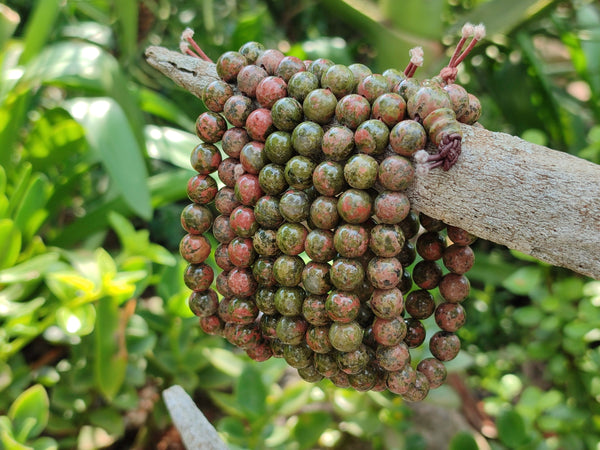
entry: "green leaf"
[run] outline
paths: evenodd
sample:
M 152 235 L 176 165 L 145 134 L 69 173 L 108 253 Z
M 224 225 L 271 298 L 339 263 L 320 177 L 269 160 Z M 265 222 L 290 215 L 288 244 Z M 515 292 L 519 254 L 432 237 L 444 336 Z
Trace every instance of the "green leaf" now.
M 484 23 L 486 27 L 486 33 L 488 36 L 500 33 L 505 34 L 521 24 L 547 6 L 550 2 L 547 0 L 494 0 L 479 4 L 477 8 L 473 8 L 469 13 L 465 14 L 460 22 L 460 26 L 466 22 L 477 23 Z
M 38 436 L 44 429 L 48 423 L 49 413 L 49 400 L 46 392 L 42 385 L 37 384 L 31 387 L 19 395 L 15 400 L 9 409 L 8 414 L 13 423 L 13 431 L 15 436 L 22 437 L 23 441 Z M 25 436 L 21 436 L 23 427 L 29 428 Z
M 13 217 L 23 199 L 32 174 L 32 164 L 27 161 L 20 165 L 17 170 L 16 176 L 13 175 L 13 179 L 15 183 L 9 198 L 10 201 L 9 212 L 12 218 Z
M 2 194 L 6 193 L 7 182 L 7 178 L 6 171 L 2 165 L 0 165 L 0 194 Z
M 167 250 L 162 246 L 150 242 L 149 231 L 144 229 L 136 231 L 132 224 L 123 216 L 113 211 L 109 212 L 109 221 L 112 227 L 116 232 L 126 252 L 131 255 L 147 257 L 151 261 L 160 264 L 172 266 L 176 264 L 176 258 Z
M 190 294 L 186 291 L 182 291 L 168 298 L 166 308 L 170 315 L 186 318 L 193 317 L 194 315 L 191 311 L 189 304 L 189 298 Z
M 106 407 L 92 411 L 89 415 L 89 419 L 92 425 L 94 425 L 103 429 L 109 434 L 114 437 L 122 436 L 124 432 L 124 421 L 122 415 L 114 408 Z
M 262 416 L 266 413 L 266 398 L 268 393 L 261 376 L 261 372 L 254 367 L 254 365 L 247 364 L 244 367 L 240 376 L 237 381 L 235 392 L 236 396 L 236 401 L 248 416 L 255 419 Z
M 36 173 L 32 176 L 24 193 L 23 198 L 16 209 L 14 217 L 15 223 L 23 233 L 23 237 L 25 241 L 29 241 L 38 230 L 48 216 L 47 212 L 44 208 L 48 199 L 51 189 L 48 181 L 45 175 Z
M 227 414 L 232 416 L 239 417 L 244 417 L 244 415 L 240 405 L 237 402 L 233 394 L 230 394 L 218 391 L 209 391 L 209 395 L 215 404 L 223 411 Z
M 502 283 L 505 288 L 514 294 L 521 295 L 528 295 L 541 284 L 542 274 L 540 267 L 534 266 L 527 266 L 519 269 L 507 278 Z
M 524 421 L 520 414 L 513 410 L 504 410 L 499 416 L 496 423 L 498 430 L 499 439 L 503 443 L 511 448 L 519 447 L 526 444 L 531 440 L 527 434 Z
M 81 21 L 66 25 L 61 28 L 61 37 L 81 40 L 85 40 L 105 48 L 111 48 L 114 46 L 113 35 L 113 31 L 110 26 L 96 21 Z
M 538 306 L 527 306 L 525 307 L 517 308 L 512 315 L 514 319 L 519 325 L 527 327 L 534 327 L 538 325 L 544 316 L 543 312 L 542 312 Z
M 28 119 L 33 98 L 33 94 L 30 89 L 17 91 L 13 90 L 7 94 L 4 90 L 7 83 L 3 80 L 0 83 L 0 101 L 4 100 L 2 107 L 0 107 L 0 141 L 2 144 L 2 151 L 0 151 L 0 165 L 7 169 L 13 169 L 15 157 L 15 153 L 21 148 L 21 133 L 24 126 Z
M 47 437 L 42 437 L 37 439 L 31 444 L 33 449 L 36 450 L 57 450 L 58 448 L 58 444 L 53 438 Z
M 126 79 L 116 59 L 109 53 L 99 46 L 75 41 L 63 41 L 46 47 L 27 67 L 21 82 L 28 86 L 35 86 L 40 83 L 56 84 L 87 91 L 95 95 L 99 93 L 113 98 L 123 110 L 140 149 L 145 150 L 143 131 L 140 124 L 144 123 L 143 114 L 133 96 Z
M 12 436 L 5 430 L 1 430 L 0 433 L 0 442 L 3 446 L 3 450 L 5 448 L 11 450 L 32 450 L 32 447 L 27 446 L 20 443 Z
M 242 419 L 235 417 L 228 416 L 218 421 L 218 428 L 219 432 L 223 433 L 227 439 L 228 444 L 231 440 L 236 443 L 240 443 L 244 442 L 246 437 L 248 433 Z
M 51 252 L 36 256 L 35 256 L 22 263 L 0 271 L 0 284 L 9 284 L 37 280 L 44 275 L 49 268 L 59 259 L 59 253 Z
M 472 434 L 465 431 L 461 431 L 454 435 L 450 442 L 449 450 L 478 450 L 479 447 L 476 442 Z
M 441 39 L 444 28 L 443 19 L 447 6 L 445 0 L 431 0 L 427 1 L 417 0 L 406 0 L 399 2 L 392 0 L 383 0 L 377 3 L 381 4 L 381 12 L 399 28 L 406 32 L 410 33 L 416 37 L 436 39 L 436 41 Z M 405 20 L 408 16 L 412 20 Z
M 35 5 L 32 15 L 28 18 L 26 27 L 25 36 L 24 49 L 20 59 L 20 64 L 25 64 L 41 51 L 41 49 L 47 44 L 50 35 L 55 29 L 55 22 L 63 4 L 61 0 L 38 0 Z
M 96 385 L 104 397 L 110 402 L 115 397 L 122 385 L 125 379 L 127 364 L 127 351 L 124 339 L 120 340 L 119 329 L 120 318 L 119 309 L 116 303 L 113 299 L 104 297 L 98 302 L 96 311 L 97 315 L 96 326 L 94 332 L 95 339 L 94 362 L 94 379 Z
M 52 293 L 61 301 L 66 304 L 76 299 L 79 301 L 92 301 L 96 299 L 99 292 L 99 287 L 91 280 L 81 275 L 77 272 L 73 270 L 68 270 L 64 271 L 58 271 L 49 273 L 46 277 L 46 284 Z
M 150 195 L 147 182 L 148 175 L 141 149 L 138 145 L 134 134 L 121 107 L 111 98 L 78 98 L 68 101 L 65 107 L 79 123 L 85 128 L 87 140 L 100 159 L 129 207 L 141 217 L 149 220 L 152 214 Z
M 3 295 L 7 290 L 6 288 L 0 292 L 0 317 L 19 317 L 21 321 L 27 316 L 31 314 L 42 306 L 46 301 L 46 299 L 42 297 L 38 297 L 27 301 L 11 301 L 6 298 L 10 296 Z
M 321 435 L 329 426 L 331 422 L 331 415 L 324 411 L 317 411 L 313 412 L 303 413 L 298 416 L 298 420 L 291 432 L 295 442 L 297 442 L 300 450 L 313 448 Z
M 140 108 L 144 111 L 158 117 L 169 121 L 178 125 L 182 130 L 195 130 L 195 122 L 187 116 L 183 110 L 178 107 L 175 103 L 154 91 L 146 88 L 141 88 L 138 94 L 138 100 L 140 104 Z
M 113 3 L 115 10 L 116 19 L 115 24 L 118 30 L 116 34 L 120 44 L 120 50 L 123 56 L 127 58 L 133 55 L 137 48 L 138 26 L 138 2 L 133 0 L 118 0 Z
M 584 4 L 575 10 L 577 21 L 577 29 L 589 30 L 596 33 L 596 38 L 586 38 L 579 34 L 580 45 L 582 54 L 580 58 L 573 58 L 575 67 L 587 80 L 592 90 L 596 97 L 600 95 L 600 62 L 597 57 L 600 51 L 600 43 L 598 42 L 597 35 L 600 24 L 600 15 L 597 8 L 592 4 Z
M 68 86 L 98 92 L 112 92 L 113 83 L 122 82 L 122 75 L 119 70 L 118 62 L 107 52 L 95 45 L 81 42 L 63 41 L 46 47 L 27 67 L 22 81 L 33 85 L 42 82 L 64 84 Z
M 151 157 L 168 162 L 178 167 L 186 169 L 190 169 L 190 154 L 192 150 L 198 143 L 198 139 L 194 134 L 185 132 L 174 128 L 151 125 L 146 125 L 145 131 L 148 153 Z
M 310 393 L 313 387 L 310 383 L 298 382 L 286 386 L 278 397 L 273 405 L 273 409 L 280 415 L 288 416 L 293 414 L 299 410 L 308 403 Z
M 243 368 L 243 362 L 240 358 L 235 356 L 231 351 L 218 348 L 204 348 L 202 352 L 205 357 L 211 362 L 211 364 L 226 374 L 236 378 L 241 375 Z
M 85 304 L 73 308 L 61 307 L 56 310 L 56 321 L 58 326 L 67 334 L 78 336 L 84 336 L 90 334 L 94 329 L 96 314 L 95 307 L 91 304 Z
M 118 198 L 109 200 L 87 214 L 82 218 L 63 228 L 60 233 L 52 242 L 53 245 L 64 247 L 69 247 L 82 240 L 94 233 L 104 230 L 108 224 L 108 216 L 111 211 L 116 211 L 124 215 L 129 212 L 122 198 Z M 183 199 L 187 198 L 186 190 L 187 182 L 193 174 L 192 170 L 186 171 L 183 170 L 160 173 L 151 177 L 149 181 L 149 185 L 152 196 L 152 203 L 155 208 Z
M 20 231 L 13 221 L 9 219 L 0 219 L 0 269 L 2 269 L 13 266 L 17 260 L 21 250 L 22 235 Z

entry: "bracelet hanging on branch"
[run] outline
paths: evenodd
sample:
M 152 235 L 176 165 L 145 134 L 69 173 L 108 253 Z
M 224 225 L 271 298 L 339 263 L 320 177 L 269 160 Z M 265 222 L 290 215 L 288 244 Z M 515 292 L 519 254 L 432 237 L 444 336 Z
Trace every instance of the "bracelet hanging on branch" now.
M 148 62 L 204 101 L 209 111 L 199 115 L 195 129 L 202 142 L 192 150 L 191 163 L 197 173 L 187 185 L 191 204 L 182 212 L 182 224 L 188 233 L 181 242 L 181 254 L 189 263 L 184 280 L 191 290 L 190 305 L 205 332 L 221 335 L 259 361 L 282 356 L 308 382 L 328 378 L 335 384 L 360 390 L 389 390 L 417 402 L 445 381 L 446 373 L 443 363 L 456 357 L 461 345 L 455 333 L 466 321 L 462 303 L 469 295 L 469 282 L 465 275 L 475 261 L 469 245 L 479 236 L 597 277 L 600 264 L 551 248 L 545 235 L 572 243 L 573 235 L 561 236 L 563 226 L 572 227 L 562 215 L 574 205 L 542 204 L 539 187 L 529 190 L 528 175 L 575 179 L 574 172 L 537 161 L 533 168 L 522 164 L 544 152 L 558 162 L 557 152 L 472 126 L 480 116 L 480 103 L 454 82 L 458 65 L 484 34 L 484 27 L 467 25 L 454 55 L 438 77 L 419 82 L 413 76 L 424 55 L 414 48 L 404 73 L 393 69 L 375 75 L 356 65 L 346 67 L 324 59 L 306 62 L 253 42 L 221 55 L 214 66 L 185 31 L 180 56 L 154 46 L 147 50 Z M 598 167 L 578 160 L 579 174 L 595 180 L 592 191 L 578 197 L 578 214 L 598 219 Z M 426 337 L 422 320 L 434 316 L 439 329 L 428 342 L 433 356 L 411 365 L 410 349 L 421 345 Z M 218 243 L 214 259 L 222 270 L 216 278 L 217 293 L 209 288 L 216 276 L 205 261 L 212 249 L 204 234 L 211 228 Z M 600 242 L 599 222 L 578 221 L 577 228 L 596 228 L 587 238 Z M 561 223 L 543 222 L 549 228 L 540 234 L 538 221 L 558 217 Z M 438 287 L 443 301 L 436 305 L 430 290 Z M 212 201 L 220 215 L 214 219 L 206 205 Z M 216 172 L 225 186 L 219 190 L 212 174 Z M 226 159 L 215 146 L 220 141 Z M 564 197 L 566 189 L 552 185 Z M 423 259 L 413 266 L 417 254 Z

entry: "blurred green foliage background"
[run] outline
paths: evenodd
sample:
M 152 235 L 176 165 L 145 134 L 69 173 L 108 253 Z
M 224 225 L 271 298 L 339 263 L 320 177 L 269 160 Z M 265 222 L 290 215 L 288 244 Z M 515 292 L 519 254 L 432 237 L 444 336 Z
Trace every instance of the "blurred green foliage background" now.
M 432 393 L 423 405 L 407 405 L 394 396 L 380 393 L 362 394 L 333 387 L 325 381 L 313 386 L 290 376 L 281 360 L 253 363 L 221 339 L 204 335 L 189 311 L 178 244 L 183 235 L 178 216 L 187 202 L 185 187 L 190 176 L 189 155 L 196 142 L 193 122 L 205 106 L 144 63 L 144 48 L 154 44 L 177 50 L 182 29 L 192 27 L 198 42 L 212 59 L 251 40 L 302 58 L 328 57 L 338 63 L 363 62 L 379 73 L 388 68 L 404 69 L 411 46 L 422 45 L 426 63 L 417 76 L 433 76 L 444 66 L 464 22 L 485 23 L 489 34 L 462 68 L 458 80 L 481 99 L 484 109 L 481 124 L 600 163 L 600 8 L 597 2 L 538 0 L 282 0 L 16 0 L 0 7 L 0 449 L 107 448 L 181 448 L 159 393 L 176 382 L 186 388 L 232 448 L 492 449 L 597 449 L 600 436 L 600 283 L 487 242 L 477 242 L 467 326 L 459 332 L 464 350 L 449 366 L 450 382 Z

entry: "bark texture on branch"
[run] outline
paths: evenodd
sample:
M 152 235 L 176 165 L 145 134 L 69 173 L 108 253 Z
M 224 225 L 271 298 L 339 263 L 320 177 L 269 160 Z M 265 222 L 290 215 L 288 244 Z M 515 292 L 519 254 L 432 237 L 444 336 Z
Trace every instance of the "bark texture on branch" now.
M 600 280 L 600 166 L 576 157 L 525 141 L 515 136 L 464 125 L 462 153 L 456 165 L 447 172 L 435 168 L 426 176 L 418 177 L 407 193 L 415 209 L 449 224 L 460 227 L 480 237 L 530 255 L 553 265 L 563 267 Z M 200 99 L 204 86 L 218 77 L 213 64 L 159 47 L 149 47 L 146 52 L 147 62 Z
M 190 450 L 196 449 L 211 450 L 227 450 L 228 448 L 222 440 L 215 429 L 180 385 L 174 385 L 164 390 L 162 395 L 170 415 L 181 436 L 183 442 L 186 448 Z

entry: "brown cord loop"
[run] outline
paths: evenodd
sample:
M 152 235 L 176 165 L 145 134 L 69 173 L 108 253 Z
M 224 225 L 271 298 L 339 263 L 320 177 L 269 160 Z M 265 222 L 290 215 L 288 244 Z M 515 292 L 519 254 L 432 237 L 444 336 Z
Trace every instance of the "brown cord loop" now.
M 457 161 L 461 153 L 462 136 L 458 133 L 454 133 L 450 134 L 445 134 L 442 139 L 438 147 L 439 151 L 438 154 L 430 155 L 426 162 L 429 162 L 428 169 L 432 169 L 441 166 L 444 171 L 448 171 Z
M 455 67 L 445 66 L 447 67 L 442 68 L 440 72 L 440 76 L 444 81 L 446 85 L 454 83 L 458 74 L 458 69 L 459 68 Z

